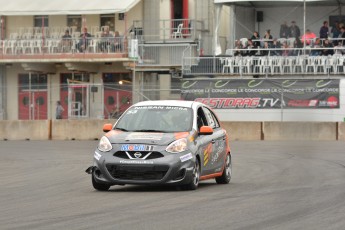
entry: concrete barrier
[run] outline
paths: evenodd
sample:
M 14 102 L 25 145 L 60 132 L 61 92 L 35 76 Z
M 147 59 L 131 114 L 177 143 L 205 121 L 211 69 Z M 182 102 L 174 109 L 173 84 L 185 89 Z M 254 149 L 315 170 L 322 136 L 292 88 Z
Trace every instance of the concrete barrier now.
M 263 130 L 264 140 L 313 140 L 317 141 L 324 140 L 337 140 L 337 133 L 336 126 L 337 126 L 335 122 L 263 122 Z
M 86 120 L 52 120 L 52 139 L 55 140 L 92 140 L 99 139 L 104 133 L 102 129 L 104 124 L 109 123 L 113 124 L 116 120 Z
M 338 140 L 341 141 L 345 141 L 345 122 L 339 122 L 338 125 Z
M 230 140 L 313 140 L 317 141 L 326 140 L 334 140 L 345 141 L 345 122 L 263 122 L 222 122 L 222 126 L 226 129 L 229 134 Z M 104 134 L 102 128 L 105 123 L 109 123 L 113 124 L 116 120 L 56 120 L 51 121 L 47 120 L 30 121 L 20 120 L 12 121 L 10 120 L 0 121 L 0 140 L 49 140 L 50 138 L 53 140 L 91 140 L 98 139 Z
M 230 140 L 261 140 L 261 122 L 221 122 L 224 129 L 225 128 L 226 129 L 229 136 Z
M 8 120 L 4 121 L 0 121 L 0 140 L 48 140 L 49 138 L 49 121 L 47 120 L 37 120 L 33 121 L 21 120 L 20 121 L 16 120 L 14 121 Z

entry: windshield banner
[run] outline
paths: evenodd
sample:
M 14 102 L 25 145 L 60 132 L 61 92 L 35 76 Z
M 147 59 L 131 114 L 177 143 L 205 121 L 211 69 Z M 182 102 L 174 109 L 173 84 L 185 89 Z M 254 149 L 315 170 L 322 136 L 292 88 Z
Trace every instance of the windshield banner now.
M 183 79 L 181 83 L 181 96 L 183 100 L 189 100 L 198 101 L 208 105 L 215 109 L 282 109 L 295 108 L 325 109 L 334 109 L 339 108 L 339 79 L 232 79 L 221 79 L 193 80 Z

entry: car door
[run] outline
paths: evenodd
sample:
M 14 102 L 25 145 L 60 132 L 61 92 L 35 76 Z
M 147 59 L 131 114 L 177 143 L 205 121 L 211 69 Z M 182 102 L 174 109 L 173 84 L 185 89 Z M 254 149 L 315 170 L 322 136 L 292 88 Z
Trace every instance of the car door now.
M 209 156 L 208 162 L 205 166 L 205 172 L 206 174 L 210 174 L 217 173 L 221 171 L 223 166 L 226 152 L 226 134 L 224 130 L 220 127 L 220 124 L 218 120 L 214 114 L 209 108 L 203 106 L 203 110 L 208 124 L 213 130 L 214 131 L 212 135 L 209 135 L 210 140 L 209 140 L 212 145 L 212 151 Z
M 198 134 L 195 140 L 196 146 L 197 147 L 201 162 L 200 161 L 201 169 L 201 176 L 209 174 L 210 162 L 211 157 L 213 150 L 213 146 L 214 148 L 212 141 L 213 136 L 211 135 L 202 135 Z M 197 126 L 198 132 L 200 131 L 200 127 L 203 126 L 208 126 L 208 124 L 206 116 L 202 107 L 199 107 L 197 111 Z

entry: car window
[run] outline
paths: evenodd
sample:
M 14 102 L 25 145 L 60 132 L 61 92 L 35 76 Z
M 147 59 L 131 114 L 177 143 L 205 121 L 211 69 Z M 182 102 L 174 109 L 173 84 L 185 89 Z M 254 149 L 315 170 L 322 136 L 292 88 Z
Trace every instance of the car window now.
M 173 132 L 190 131 L 192 127 L 192 109 L 183 107 L 173 106 L 134 106 L 127 111 L 120 119 L 116 124 L 115 128 L 130 131 L 137 131 L 148 132 L 152 131 L 163 132 Z
M 204 112 L 209 126 L 213 128 L 217 128 L 219 127 L 219 123 L 212 111 L 205 107 L 203 107 Z
M 206 117 L 202 108 L 200 107 L 197 112 L 197 122 L 198 130 L 199 130 L 201 126 L 206 126 L 208 125 Z

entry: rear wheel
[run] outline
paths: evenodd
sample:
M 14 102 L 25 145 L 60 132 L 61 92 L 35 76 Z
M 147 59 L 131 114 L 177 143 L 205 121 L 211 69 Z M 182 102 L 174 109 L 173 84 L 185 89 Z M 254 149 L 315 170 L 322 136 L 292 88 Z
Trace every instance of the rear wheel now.
M 99 191 L 107 191 L 110 187 L 110 185 L 99 183 L 95 180 L 94 175 L 94 173 L 92 173 L 92 184 L 95 189 Z
M 216 177 L 215 179 L 218 184 L 228 184 L 230 182 L 232 174 L 232 167 L 231 156 L 232 155 L 228 154 L 227 155 L 223 172 L 221 176 L 220 177 Z
M 195 164 L 193 171 L 193 177 L 192 181 L 188 184 L 184 185 L 183 188 L 187 190 L 193 190 L 197 189 L 199 183 L 200 177 L 200 166 L 199 161 L 197 158 Z

